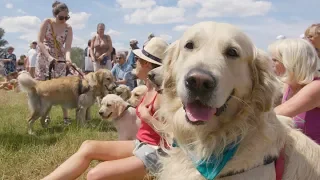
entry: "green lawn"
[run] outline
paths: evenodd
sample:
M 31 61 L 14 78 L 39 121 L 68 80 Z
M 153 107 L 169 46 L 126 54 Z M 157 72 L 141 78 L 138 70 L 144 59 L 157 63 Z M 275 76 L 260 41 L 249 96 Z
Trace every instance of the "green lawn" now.
M 31 136 L 27 134 L 27 122 L 26 120 L 29 114 L 26 94 L 22 93 L 0 91 L 0 174 L 0 179 L 31 180 L 39 179 L 48 174 L 78 149 L 84 140 L 110 140 L 116 138 L 116 133 L 114 128 L 109 124 L 105 122 L 100 123 L 101 121 L 97 114 L 97 107 L 92 108 L 93 119 L 91 123 L 92 127 L 88 128 L 78 128 L 74 120 L 75 114 L 75 110 L 69 111 L 73 121 L 71 126 L 65 127 L 63 124 L 62 115 L 62 111 L 60 107 L 54 107 L 50 113 L 51 119 L 51 123 L 48 129 L 43 129 L 40 124 L 39 120 L 35 122 L 34 129 L 36 136 Z M 85 175 L 78 179 L 85 179 Z

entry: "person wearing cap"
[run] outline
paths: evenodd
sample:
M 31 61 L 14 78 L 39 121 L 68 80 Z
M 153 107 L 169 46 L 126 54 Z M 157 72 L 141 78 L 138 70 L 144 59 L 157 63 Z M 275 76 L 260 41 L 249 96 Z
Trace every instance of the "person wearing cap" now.
M 35 75 L 35 71 L 37 59 L 37 43 L 38 42 L 34 41 L 30 44 L 30 50 L 28 51 L 27 58 L 29 63 L 28 67 L 27 67 L 30 74 L 34 79 Z
M 139 49 L 138 45 L 138 41 L 136 39 L 132 39 L 131 38 L 130 43 L 131 50 L 127 59 L 127 63 L 134 68 L 136 67 L 135 54 L 134 56 L 133 50 Z
M 151 32 L 148 36 L 148 38 L 146 42 L 144 43 L 143 47 L 145 47 L 151 39 L 155 37 L 156 36 L 152 33 Z
M 165 55 L 165 51 L 169 45 L 162 39 L 156 37 L 151 40 L 144 49 L 137 49 L 132 52 L 137 56 L 137 65 L 136 69 L 138 78 L 146 81 L 147 83 L 148 91 L 136 109 L 136 114 L 141 120 L 141 125 L 138 131 L 136 140 L 130 141 L 104 141 L 88 140 L 84 142 L 76 153 L 74 154 L 53 172 L 43 179 L 45 180 L 62 179 L 75 179 L 85 172 L 92 160 L 98 160 L 102 162 L 92 169 L 91 169 L 87 175 L 87 179 L 140 179 L 144 179 L 147 173 L 153 174 L 160 168 L 159 165 L 157 153 L 163 153 L 160 148 L 160 136 L 154 129 L 154 124 L 159 123 L 153 116 L 160 106 L 159 97 L 160 96 L 154 88 L 151 82 L 148 81 L 148 72 L 153 69 L 161 65 Z

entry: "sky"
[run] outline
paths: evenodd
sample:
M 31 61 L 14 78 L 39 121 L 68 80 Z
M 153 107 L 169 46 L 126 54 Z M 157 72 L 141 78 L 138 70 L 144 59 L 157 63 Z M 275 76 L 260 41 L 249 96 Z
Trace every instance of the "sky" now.
M 97 24 L 103 22 L 106 26 L 106 32 L 112 37 L 113 45 L 117 50 L 124 50 L 129 48 L 129 39 L 137 39 L 141 48 L 149 33 L 152 33 L 163 38 L 169 43 L 179 39 L 187 28 L 199 22 L 206 21 L 212 21 L 230 23 L 240 28 L 250 37 L 257 47 L 266 50 L 269 44 L 273 42 L 278 35 L 284 35 L 288 38 L 298 38 L 310 24 L 320 22 L 319 14 L 320 0 L 274 0 L 270 1 L 264 0 L 156 0 L 95 0 L 91 1 L 85 0 L 67 0 L 61 1 L 68 5 L 71 19 L 67 21 L 73 28 L 74 35 L 73 42 L 73 46 L 82 48 L 86 47 L 87 41 L 95 34 Z M 36 40 L 40 25 L 44 19 L 52 17 L 52 0 L 0 0 L 0 27 L 5 29 L 6 33 L 4 37 L 10 45 L 14 46 L 16 55 L 26 54 L 28 50 L 28 45 L 32 40 Z

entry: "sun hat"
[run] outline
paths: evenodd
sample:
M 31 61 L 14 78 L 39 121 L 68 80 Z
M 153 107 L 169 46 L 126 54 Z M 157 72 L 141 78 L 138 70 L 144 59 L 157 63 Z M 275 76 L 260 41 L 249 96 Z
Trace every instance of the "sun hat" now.
M 153 37 L 143 49 L 139 49 L 133 50 L 133 53 L 137 56 L 144 60 L 154 64 L 161 65 L 162 65 L 162 60 L 164 59 L 166 48 L 167 50 L 168 45 L 162 38 L 158 37 Z

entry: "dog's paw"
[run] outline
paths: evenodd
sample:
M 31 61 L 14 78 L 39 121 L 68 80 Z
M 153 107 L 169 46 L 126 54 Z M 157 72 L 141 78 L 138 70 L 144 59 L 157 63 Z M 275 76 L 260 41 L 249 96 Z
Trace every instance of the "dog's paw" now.
M 33 130 L 28 130 L 28 134 L 34 136 L 36 135 L 35 132 L 31 131 Z

